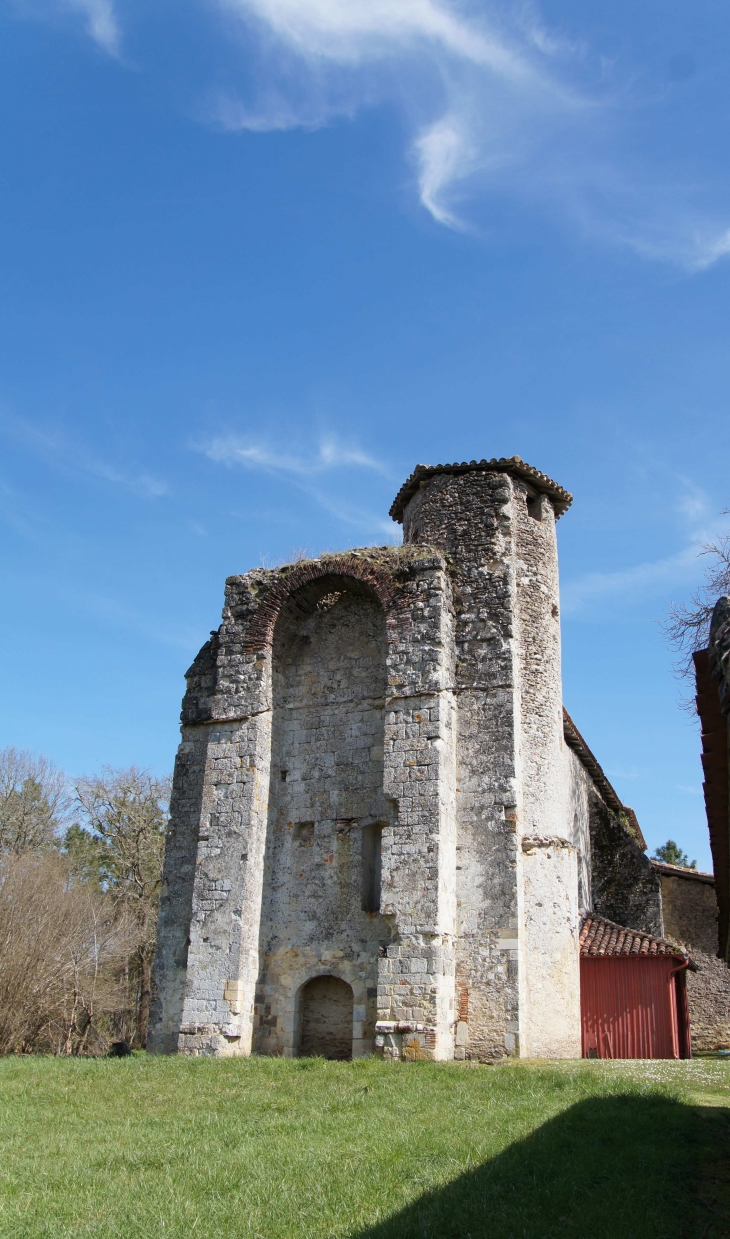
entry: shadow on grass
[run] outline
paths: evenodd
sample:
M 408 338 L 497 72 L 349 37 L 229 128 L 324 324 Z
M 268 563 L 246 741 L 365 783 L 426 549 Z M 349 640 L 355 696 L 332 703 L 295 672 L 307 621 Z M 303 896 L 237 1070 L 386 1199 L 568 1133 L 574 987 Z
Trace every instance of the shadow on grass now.
M 581 1101 L 499 1155 L 438 1190 L 426 1194 L 384 1222 L 358 1232 L 354 1239 L 692 1239 L 713 1239 L 730 1234 L 730 1110 L 687 1106 L 667 1098 L 626 1095 Z

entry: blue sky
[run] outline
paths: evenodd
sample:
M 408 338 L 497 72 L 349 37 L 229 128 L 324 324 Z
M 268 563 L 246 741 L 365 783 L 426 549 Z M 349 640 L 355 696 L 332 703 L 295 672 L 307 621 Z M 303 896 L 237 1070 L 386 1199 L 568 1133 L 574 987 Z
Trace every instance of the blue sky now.
M 518 454 L 574 492 L 574 506 L 560 524 L 565 703 L 624 800 L 635 808 L 652 848 L 672 835 L 708 868 L 697 728 L 683 711 L 659 621 L 701 578 L 698 545 L 727 526 L 730 248 L 730 9 L 710 0 L 593 6 L 562 0 L 461 4 L 432 0 L 0 0 L 0 340 L 0 501 L 5 669 L 0 741 L 43 751 L 72 774 L 134 762 L 165 772 L 174 760 L 184 670 L 219 618 L 225 576 L 310 551 L 398 540 L 387 508 L 414 464 Z

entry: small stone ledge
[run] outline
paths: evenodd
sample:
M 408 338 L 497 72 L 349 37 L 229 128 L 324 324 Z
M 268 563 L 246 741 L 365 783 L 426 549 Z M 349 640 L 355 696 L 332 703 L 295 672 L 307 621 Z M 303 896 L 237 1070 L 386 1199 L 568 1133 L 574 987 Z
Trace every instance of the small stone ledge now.
M 521 841 L 521 844 L 523 852 L 531 852 L 543 847 L 545 849 L 550 848 L 573 849 L 574 845 L 571 841 L 566 838 L 558 836 L 542 835 L 536 835 L 534 836 L 524 836 Z
M 377 1021 L 375 1027 L 376 1035 L 390 1035 L 396 1033 L 436 1033 L 436 1026 L 410 1021 Z

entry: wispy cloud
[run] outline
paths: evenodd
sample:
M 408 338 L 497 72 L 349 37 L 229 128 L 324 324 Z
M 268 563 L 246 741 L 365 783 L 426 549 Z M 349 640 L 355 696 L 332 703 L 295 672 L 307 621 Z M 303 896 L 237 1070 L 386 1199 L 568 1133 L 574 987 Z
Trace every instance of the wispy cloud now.
M 697 559 L 699 548 L 697 544 L 691 544 L 675 554 L 652 561 L 643 562 L 624 569 L 604 572 L 592 572 L 576 580 L 566 582 L 561 589 L 562 609 L 564 615 L 574 614 L 587 608 L 592 604 L 608 600 L 619 601 L 630 595 L 633 602 L 640 602 L 667 587 L 689 584 L 697 575 L 698 570 Z
M 702 574 L 702 565 L 699 558 L 705 545 L 727 530 L 727 517 L 711 517 L 712 505 L 705 491 L 688 479 L 675 479 L 682 490 L 675 503 L 675 514 L 680 524 L 684 544 L 674 553 L 610 571 L 595 571 L 573 580 L 564 581 L 561 586 L 562 612 L 568 616 L 590 611 L 599 605 L 635 605 L 658 595 L 695 586 Z
M 113 484 L 128 488 L 140 495 L 151 498 L 161 497 L 169 494 L 169 485 L 161 479 L 146 473 L 126 473 L 84 452 L 76 455 L 76 463 L 83 471 Z
M 121 35 L 114 0 L 14 0 L 14 7 L 20 14 L 29 17 L 76 17 L 82 20 L 87 34 L 103 51 L 116 58 L 120 56 L 121 44 Z
M 390 472 L 384 463 L 359 447 L 344 443 L 333 436 L 323 436 L 313 448 L 303 448 L 297 451 L 282 449 L 262 441 L 230 435 L 215 438 L 195 448 L 216 463 L 259 470 L 273 475 L 284 475 L 316 504 L 342 522 L 372 532 L 376 531 L 389 542 L 398 540 L 399 532 L 392 523 L 349 500 L 327 492 L 321 484 L 327 476 L 350 470 L 364 470 L 389 477 Z M 320 479 L 320 483 L 315 485 L 314 478 Z
M 536 5 L 528 0 L 489 0 L 468 8 L 449 0 L 206 0 L 246 27 L 249 37 L 258 35 L 256 71 L 248 77 L 260 85 L 242 97 L 217 95 L 210 116 L 227 129 L 265 130 L 318 125 L 386 98 L 399 104 L 410 125 L 410 152 L 422 205 L 442 226 L 479 231 L 483 215 L 479 205 L 506 197 L 543 213 L 561 213 L 584 232 L 635 251 L 644 258 L 667 260 L 694 271 L 708 266 L 730 252 L 730 209 L 723 217 L 704 207 L 695 184 L 685 186 L 650 169 L 647 159 L 629 159 L 621 139 L 642 107 L 658 106 L 656 99 L 640 101 L 625 84 L 607 87 L 606 61 L 582 43 L 553 34 L 542 21 Z
M 358 505 L 329 496 L 320 489 L 309 486 L 304 488 L 309 496 L 326 511 L 343 523 L 374 533 L 379 533 L 387 544 L 397 544 L 402 540 L 400 527 Z
M 195 0 L 223 20 L 246 59 L 237 89 L 215 89 L 198 113 L 227 131 L 246 130 L 263 133 L 300 127 L 315 128 L 385 101 L 399 109 L 408 130 L 408 154 L 421 205 L 439 225 L 473 233 L 491 232 L 504 202 L 539 217 L 560 219 L 571 230 L 632 251 L 643 259 L 667 262 L 698 272 L 730 255 L 730 208 L 724 183 L 713 205 L 714 166 L 707 164 L 704 177 L 693 161 L 673 156 L 674 133 L 654 145 L 637 146 L 633 135 L 668 104 L 668 91 L 639 86 L 635 65 L 608 59 L 584 37 L 574 39 L 547 27 L 534 0 L 321 0 Z M 118 0 L 11 0 L 21 13 L 77 16 L 99 48 L 119 58 L 121 41 Z
M 146 472 L 128 471 L 106 461 L 72 439 L 62 429 L 41 426 L 7 409 L 1 409 L 0 414 L 0 431 L 18 443 L 51 466 L 75 474 L 84 474 L 95 477 L 116 486 L 120 486 L 146 498 L 160 497 L 169 493 L 169 487 L 165 481 Z
M 62 6 L 81 15 L 84 20 L 87 32 L 100 48 L 115 57 L 119 55 L 121 42 L 119 25 L 112 0 L 61 0 Z
M 273 447 L 263 442 L 232 435 L 214 438 L 200 449 L 207 457 L 215 462 L 290 474 L 305 478 L 339 468 L 350 467 L 362 468 L 388 475 L 386 467 L 374 457 L 358 448 L 345 445 L 333 437 L 323 437 L 314 450 L 303 450 L 297 453 Z
M 64 599 L 68 605 L 81 610 L 85 616 L 95 615 L 111 626 L 136 633 L 150 641 L 165 646 L 193 651 L 199 646 L 199 635 L 192 626 L 189 630 L 170 621 L 168 616 L 151 617 L 148 612 L 141 612 L 116 598 L 74 586 L 68 583 L 59 582 L 54 585 L 54 597 Z

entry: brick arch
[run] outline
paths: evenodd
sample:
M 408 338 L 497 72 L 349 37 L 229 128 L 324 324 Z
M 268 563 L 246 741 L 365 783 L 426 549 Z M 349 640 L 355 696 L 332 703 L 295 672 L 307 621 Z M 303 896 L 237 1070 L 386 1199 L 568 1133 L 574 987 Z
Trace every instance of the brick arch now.
M 386 613 L 393 606 L 399 589 L 390 573 L 378 567 L 369 561 L 344 555 L 329 558 L 325 561 L 306 562 L 295 567 L 269 589 L 259 606 L 249 626 L 244 645 L 246 652 L 255 652 L 271 645 L 275 623 L 283 606 L 292 595 L 303 587 L 320 579 L 334 576 L 352 578 L 372 588 Z

